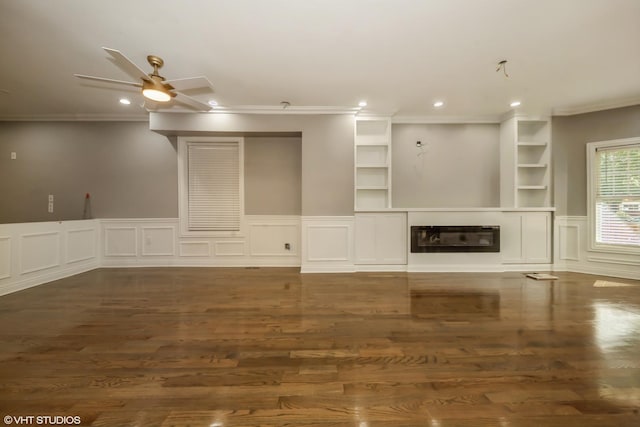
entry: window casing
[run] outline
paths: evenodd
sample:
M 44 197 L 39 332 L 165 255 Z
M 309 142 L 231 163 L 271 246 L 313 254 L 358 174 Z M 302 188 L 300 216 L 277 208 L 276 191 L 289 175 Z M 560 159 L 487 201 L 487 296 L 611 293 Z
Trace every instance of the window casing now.
M 180 230 L 182 236 L 240 236 L 242 232 L 242 221 L 244 212 L 243 151 L 243 138 L 235 137 L 179 137 L 178 142 L 178 177 Z
M 640 254 L 640 138 L 626 139 L 591 143 L 587 144 L 588 178 L 588 211 L 590 235 L 590 250 L 597 251 L 619 253 Z

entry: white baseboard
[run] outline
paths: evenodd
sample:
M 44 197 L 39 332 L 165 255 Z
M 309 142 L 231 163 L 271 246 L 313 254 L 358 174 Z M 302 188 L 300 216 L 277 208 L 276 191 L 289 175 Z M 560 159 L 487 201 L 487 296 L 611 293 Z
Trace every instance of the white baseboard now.
M 501 264 L 452 264 L 421 264 L 411 265 L 411 264 L 407 266 L 407 272 L 435 272 L 441 273 L 446 272 L 503 272 L 505 267 Z
M 354 269 L 358 272 L 407 272 L 407 265 L 405 264 L 381 265 L 383 264 L 356 264 Z
M 99 262 L 95 261 L 68 268 L 58 269 L 56 271 L 8 283 L 0 286 L 0 296 L 28 289 L 40 285 L 57 280 L 96 269 L 100 267 Z

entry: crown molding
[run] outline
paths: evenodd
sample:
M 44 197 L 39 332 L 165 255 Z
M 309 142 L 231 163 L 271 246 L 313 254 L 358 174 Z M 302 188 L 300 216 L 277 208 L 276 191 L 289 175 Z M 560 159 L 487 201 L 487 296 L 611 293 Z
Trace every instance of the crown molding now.
M 105 121 L 148 122 L 149 118 L 148 114 L 122 115 L 96 114 L 61 114 L 59 115 L 14 115 L 0 116 L 0 121 L 5 121 L 25 122 L 29 121 L 48 122 L 58 121 L 62 122 L 79 121 Z
M 355 108 L 339 106 L 289 106 L 251 105 L 244 106 L 222 107 L 215 107 L 203 114 L 227 113 L 246 114 L 266 114 L 289 115 L 307 115 L 330 114 L 347 114 L 354 115 L 360 112 L 361 108 Z
M 640 105 L 640 95 L 635 95 L 635 96 L 605 100 L 596 101 L 589 103 L 582 104 L 571 106 L 555 108 L 552 111 L 552 115 L 559 116 L 565 116 L 581 114 L 599 111 L 626 107 L 636 105 Z
M 500 123 L 501 120 L 499 115 L 475 116 L 401 116 L 392 116 L 392 124 L 495 124 Z

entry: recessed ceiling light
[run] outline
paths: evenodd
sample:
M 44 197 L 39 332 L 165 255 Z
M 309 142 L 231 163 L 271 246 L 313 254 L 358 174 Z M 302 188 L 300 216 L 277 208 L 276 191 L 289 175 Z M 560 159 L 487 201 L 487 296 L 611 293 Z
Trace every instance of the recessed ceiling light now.
M 122 104 L 125 105 L 130 105 L 131 103 L 132 102 L 128 99 L 126 98 L 122 98 L 118 101 Z
M 211 98 L 208 102 L 209 105 L 213 107 L 218 106 L 218 105 L 217 101 L 216 101 L 212 99 Z
M 363 100 L 358 103 L 359 107 L 365 107 L 367 106 L 367 102 Z
M 521 105 L 521 102 L 519 101 L 514 101 L 510 103 L 510 106 L 513 107 L 517 107 Z
M 437 108 L 441 107 L 445 104 L 444 103 L 443 101 L 438 101 L 434 102 L 433 106 Z

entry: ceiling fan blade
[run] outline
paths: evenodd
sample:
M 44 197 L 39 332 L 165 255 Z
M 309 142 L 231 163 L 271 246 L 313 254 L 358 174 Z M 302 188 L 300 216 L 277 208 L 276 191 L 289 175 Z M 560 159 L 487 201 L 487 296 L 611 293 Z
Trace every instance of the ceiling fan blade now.
M 116 65 L 128 74 L 133 77 L 142 79 L 149 80 L 148 74 L 123 54 L 119 51 L 111 48 L 103 47 L 104 50 L 112 56 Z
M 171 85 L 175 90 L 182 91 L 186 90 L 195 89 L 207 88 L 213 91 L 213 88 L 211 83 L 207 78 L 203 76 L 187 78 L 180 79 L 168 80 L 164 82 Z
M 79 78 L 88 80 L 104 82 L 108 83 L 124 85 L 132 86 L 140 88 L 142 85 L 141 83 L 131 82 L 112 79 L 92 76 L 78 74 L 74 74 L 74 76 Z
M 205 103 L 199 101 L 193 98 L 188 96 L 181 93 L 176 93 L 174 100 L 185 105 L 190 107 L 198 111 L 207 111 L 211 110 L 211 106 Z

